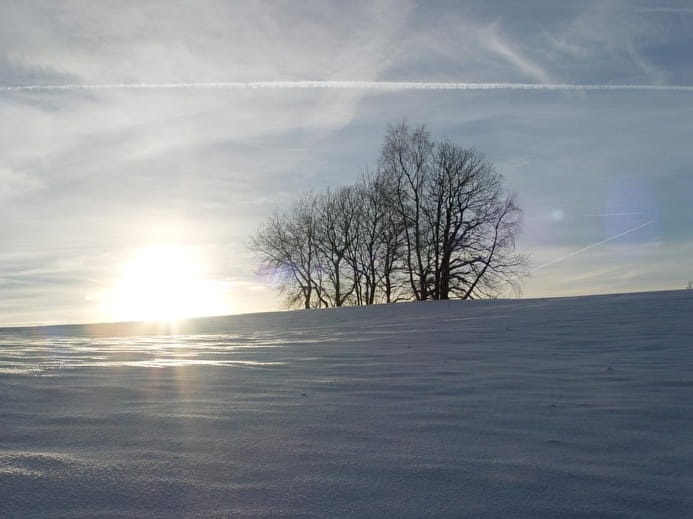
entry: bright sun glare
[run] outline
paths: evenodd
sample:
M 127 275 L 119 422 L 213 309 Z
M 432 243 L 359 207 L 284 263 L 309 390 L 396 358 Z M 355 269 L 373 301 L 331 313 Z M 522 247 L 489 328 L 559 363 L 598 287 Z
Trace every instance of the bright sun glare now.
M 228 313 L 224 307 L 223 287 L 221 282 L 205 279 L 205 264 L 188 249 L 178 246 L 159 246 L 138 250 L 122 266 L 117 280 L 109 299 L 109 316 L 116 320 L 152 320 L 171 321 L 181 318 Z

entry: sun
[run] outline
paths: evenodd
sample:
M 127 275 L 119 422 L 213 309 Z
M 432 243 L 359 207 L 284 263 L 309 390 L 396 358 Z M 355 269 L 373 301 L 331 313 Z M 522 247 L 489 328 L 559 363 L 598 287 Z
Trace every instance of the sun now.
M 156 246 L 137 250 L 122 264 L 111 294 L 108 298 L 108 317 L 115 320 L 144 320 L 173 321 L 181 318 L 223 314 L 227 312 L 224 304 L 223 283 L 205 278 L 205 264 L 191 249 L 181 246 Z

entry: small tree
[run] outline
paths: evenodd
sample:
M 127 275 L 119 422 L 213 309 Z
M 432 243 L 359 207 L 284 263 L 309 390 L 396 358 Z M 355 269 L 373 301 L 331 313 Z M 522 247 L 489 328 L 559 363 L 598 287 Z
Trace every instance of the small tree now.
M 316 197 L 310 192 L 302 198 L 287 212 L 274 214 L 251 239 L 250 248 L 262 258 L 261 272 L 278 280 L 281 292 L 285 295 L 287 307 L 293 307 L 299 304 L 307 309 L 312 307 L 315 298 L 322 299 L 322 275 L 318 267 Z

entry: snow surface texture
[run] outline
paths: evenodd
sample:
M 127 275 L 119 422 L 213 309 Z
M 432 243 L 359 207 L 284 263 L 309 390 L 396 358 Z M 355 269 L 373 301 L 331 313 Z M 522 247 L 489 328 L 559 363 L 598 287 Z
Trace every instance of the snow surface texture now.
M 476 518 L 691 517 L 693 503 L 693 291 L 557 299 L 425 303 L 228 317 L 187 323 L 186 335 L 108 338 L 114 327 L 0 330 L 0 518 L 177 517 L 472 517 Z

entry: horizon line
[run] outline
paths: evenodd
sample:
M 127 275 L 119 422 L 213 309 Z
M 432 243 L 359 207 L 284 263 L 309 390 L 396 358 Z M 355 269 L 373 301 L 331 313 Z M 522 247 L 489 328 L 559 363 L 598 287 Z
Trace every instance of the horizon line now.
M 205 82 L 169 82 L 75 83 L 39 85 L 0 85 L 0 91 L 6 92 L 25 91 L 74 90 L 106 90 L 129 89 L 137 90 L 160 89 L 229 89 L 233 90 L 250 89 L 335 89 L 344 90 L 351 89 L 393 91 L 420 90 L 467 90 L 471 91 L 486 90 L 556 91 L 640 91 L 693 92 L 693 85 L 612 84 L 533 83 L 494 82 L 490 83 L 456 82 L 393 81 L 325 80 L 301 80 L 299 81 L 227 81 Z

